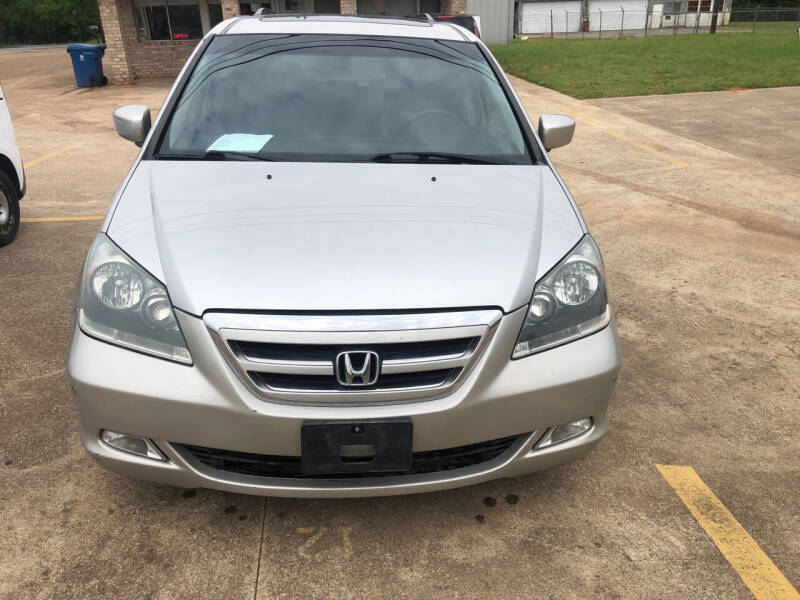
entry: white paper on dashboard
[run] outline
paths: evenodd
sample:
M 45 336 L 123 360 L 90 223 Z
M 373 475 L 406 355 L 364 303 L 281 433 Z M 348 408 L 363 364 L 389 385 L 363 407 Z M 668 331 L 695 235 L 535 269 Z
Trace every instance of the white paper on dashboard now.
M 274 136 L 270 134 L 259 135 L 257 134 L 248 134 L 232 133 L 230 134 L 225 134 L 216 139 L 207 149 L 207 151 L 222 151 L 255 153 L 260 151 Z

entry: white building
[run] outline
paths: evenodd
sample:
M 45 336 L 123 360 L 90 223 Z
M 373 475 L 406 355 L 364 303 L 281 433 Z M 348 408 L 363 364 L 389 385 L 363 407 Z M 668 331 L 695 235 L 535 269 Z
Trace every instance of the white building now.
M 520 35 L 550 35 L 585 32 L 638 30 L 680 27 L 710 27 L 713 11 L 720 11 L 717 25 L 727 24 L 730 17 L 731 0 L 680 0 L 661 2 L 654 0 L 517 0 L 516 11 L 516 32 Z

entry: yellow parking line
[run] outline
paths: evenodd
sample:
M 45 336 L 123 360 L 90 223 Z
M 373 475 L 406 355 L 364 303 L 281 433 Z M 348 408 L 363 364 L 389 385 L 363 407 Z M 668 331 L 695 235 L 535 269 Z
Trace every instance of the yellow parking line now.
M 314 529 L 314 527 L 297 527 L 297 532 L 301 534 L 308 534 L 313 533 Z
M 93 216 L 83 216 L 61 217 L 41 217 L 21 218 L 19 222 L 26 223 L 56 222 L 85 221 L 96 221 L 103 220 L 104 216 L 91 215 Z
M 68 146 L 36 158 L 22 165 L 27 169 L 39 164 L 51 158 L 61 155 L 74 148 L 74 146 Z
M 609 134 L 624 140 L 630 143 L 636 147 L 644 151 L 657 156 L 670 163 L 674 166 L 684 168 L 690 166 L 686 162 L 675 159 L 660 151 L 645 144 L 640 143 L 617 131 L 612 129 L 605 129 Z
M 677 168 L 686 168 L 690 166 L 687 162 L 673 158 L 667 154 L 652 147 L 637 141 L 618 131 L 606 127 L 600 122 L 592 118 L 575 111 L 564 105 L 556 105 L 562 110 L 571 115 L 575 118 L 602 129 L 609 134 L 623 140 L 644 151 L 654 155 L 668 162 L 671 166 L 667 170 L 671 170 Z
M 649 173 L 664 172 L 688 167 L 688 163 L 682 163 L 682 161 L 679 161 L 680 164 L 674 164 L 642 171 L 642 173 Z
M 583 114 L 573 110 L 567 106 L 558 104 L 557 106 L 567 114 L 572 116 L 572 117 L 602 128 L 602 124 L 598 121 L 594 119 Z
M 798 600 L 800 596 L 797 591 L 747 532 L 700 478 L 693 468 L 688 466 L 656 465 L 661 474 L 673 488 L 701 526 L 711 538 L 726 559 L 734 568 L 757 600 Z
M 630 177 L 638 175 L 643 175 L 666 172 L 677 170 L 685 167 L 673 165 L 666 165 L 664 166 L 646 169 L 640 169 L 629 171 L 610 172 L 609 174 L 618 177 Z

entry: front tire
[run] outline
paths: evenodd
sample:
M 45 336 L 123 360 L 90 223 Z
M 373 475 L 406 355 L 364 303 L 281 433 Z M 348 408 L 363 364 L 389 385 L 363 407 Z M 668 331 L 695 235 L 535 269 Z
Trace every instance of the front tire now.
M 0 247 L 4 246 L 13 241 L 18 231 L 20 219 L 19 199 L 14 185 L 4 173 L 0 172 Z

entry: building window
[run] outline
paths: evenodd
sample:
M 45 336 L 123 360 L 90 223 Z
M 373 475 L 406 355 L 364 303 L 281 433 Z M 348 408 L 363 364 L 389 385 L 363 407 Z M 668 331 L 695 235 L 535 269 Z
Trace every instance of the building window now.
M 417 0 L 387 0 L 386 4 L 387 6 L 387 14 L 391 16 L 396 16 L 400 17 L 407 16 L 412 16 L 419 13 Z
M 137 35 L 140 40 L 175 40 L 175 41 L 200 39 L 209 29 L 222 20 L 222 10 L 220 1 L 182 0 L 134 0 Z
M 689 0 L 688 5 L 688 13 L 697 12 L 705 12 L 711 12 L 711 0 Z
M 242 15 L 252 15 L 257 10 L 263 8 L 267 14 L 307 13 L 328 14 L 340 14 L 340 0 L 272 0 L 268 2 L 248 2 L 240 3 L 240 11 Z
M 170 40 L 170 34 L 169 25 L 166 6 L 136 6 L 135 12 L 137 31 L 137 37 L 141 40 Z
M 264 2 L 258 3 L 247 2 L 243 3 L 240 3 L 240 11 L 241 15 L 253 15 L 255 11 L 261 8 L 267 9 L 268 12 L 275 12 L 275 8 L 272 2 Z
M 168 5 L 168 13 L 172 39 L 177 40 L 199 39 L 203 37 L 202 24 L 200 14 L 199 5 L 178 5 L 176 6 Z
M 385 14 L 385 0 L 357 0 L 357 13 L 362 14 Z
M 419 12 L 427 13 L 432 14 L 441 14 L 441 0 L 420 0 L 419 4 L 420 8 Z
M 209 2 L 208 5 L 210 28 L 214 26 L 223 20 L 222 8 L 221 4 L 213 4 Z
M 318 14 L 340 14 L 340 0 L 314 0 L 314 12 Z
M 436 13 L 441 13 L 441 5 L 440 0 L 357 0 L 357 13 L 362 14 L 383 15 L 404 17 L 405 16 L 412 16 L 421 12 Z

